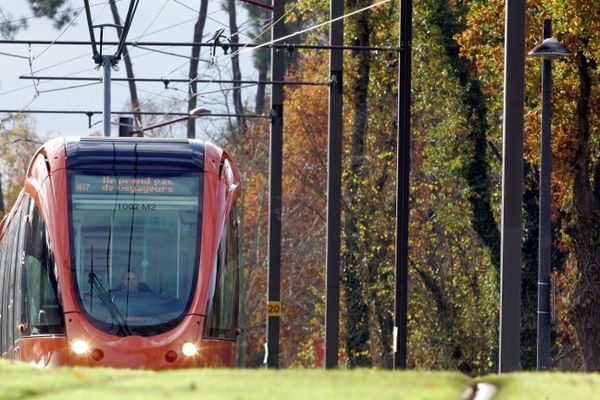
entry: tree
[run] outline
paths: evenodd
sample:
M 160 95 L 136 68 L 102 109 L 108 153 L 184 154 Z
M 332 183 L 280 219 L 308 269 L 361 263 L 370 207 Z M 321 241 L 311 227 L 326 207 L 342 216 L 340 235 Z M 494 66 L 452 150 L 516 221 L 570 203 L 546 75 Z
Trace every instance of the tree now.
M 299 31 L 317 18 L 320 14 L 327 15 L 322 11 L 327 9 L 326 4 L 320 0 L 309 0 L 293 5 L 294 12 L 287 13 L 285 23 L 285 35 L 291 34 Z M 249 3 L 242 3 L 247 12 L 250 27 L 248 31 L 253 43 L 260 45 L 270 41 L 270 36 L 271 12 L 265 8 L 259 7 Z M 255 100 L 255 114 L 262 114 L 264 110 L 266 97 L 266 86 L 265 82 L 267 81 L 270 67 L 270 50 L 267 46 L 256 49 L 253 53 L 253 60 L 255 68 L 258 70 L 258 82 Z M 286 68 L 294 65 L 300 57 L 298 53 L 291 50 L 287 53 L 286 62 Z M 286 43 L 301 43 L 308 35 L 295 35 L 286 39 Z
M 600 348 L 596 339 L 600 333 L 600 311 L 596 306 L 596 294 L 600 288 L 600 247 L 597 240 L 598 222 L 600 169 L 598 162 L 598 104 L 596 100 L 598 87 L 598 35 L 600 7 L 596 2 L 583 0 L 572 2 L 552 2 L 528 1 L 529 30 L 527 41 L 529 49 L 540 40 L 542 19 L 549 18 L 553 19 L 554 33 L 574 55 L 565 62 L 555 63 L 554 110 L 561 110 L 553 115 L 553 193 L 554 201 L 553 220 L 563 223 L 563 229 L 554 242 L 555 248 L 564 247 L 570 251 L 571 257 L 563 271 L 560 264 L 554 264 L 555 273 L 564 286 L 559 288 L 559 295 L 566 296 L 570 294 L 570 300 L 562 303 L 569 310 L 567 314 L 570 324 L 562 323 L 560 329 L 570 325 L 574 326 L 586 370 L 600 370 Z M 469 14 L 469 28 L 460 37 L 465 55 L 474 62 L 484 82 L 486 93 L 492 93 L 502 86 L 501 71 L 495 55 L 501 48 L 502 25 L 497 23 L 501 1 L 474 4 Z M 526 158 L 533 163 L 538 161 L 540 91 L 539 84 L 539 63 L 528 65 L 527 76 L 534 77 L 526 82 L 526 123 L 525 148 Z M 567 279 L 560 279 L 561 274 L 573 276 L 576 283 L 569 285 Z
M 242 102 L 240 83 L 242 76 L 240 68 L 239 57 L 236 46 L 234 46 L 232 50 L 231 60 L 232 66 L 232 79 L 239 82 L 234 83 L 234 87 L 232 91 L 232 97 L 236 116 L 237 127 L 231 131 L 243 134 L 247 130 L 247 123 L 244 114 L 245 111 Z M 233 45 L 239 44 L 239 40 L 235 0 L 228 0 L 224 8 L 228 11 L 230 31 L 230 43 Z
M 188 77 L 190 81 L 189 85 L 188 102 L 188 112 L 190 112 L 197 107 L 197 85 L 198 69 L 200 50 L 201 50 L 200 46 L 194 45 L 191 52 L 190 65 Z M 201 0 L 199 8 L 198 18 L 195 24 L 194 29 L 193 42 L 198 43 L 202 42 L 204 28 L 206 21 L 208 5 L 208 0 Z M 189 118 L 187 126 L 187 130 L 188 138 L 196 138 L 195 121 L 193 118 Z
M 352 81 L 350 91 L 353 95 L 351 100 L 354 118 L 350 142 L 349 167 L 345 195 L 349 200 L 343 223 L 345 242 L 342 258 L 343 278 L 345 286 L 344 290 L 347 313 L 345 330 L 346 342 L 346 349 L 349 367 L 367 366 L 371 364 L 369 353 L 370 330 L 369 325 L 369 308 L 366 298 L 361 259 L 364 249 L 360 248 L 361 232 L 366 226 L 358 220 L 360 212 L 360 206 L 364 199 L 364 193 L 359 193 L 360 183 L 365 181 L 367 171 L 365 163 L 368 114 L 368 92 L 370 77 L 370 53 L 366 51 L 356 51 L 352 53 L 353 61 L 353 66 L 357 66 L 356 79 Z M 371 27 L 367 13 L 360 13 L 356 19 L 355 37 L 351 45 L 358 46 L 370 46 Z M 352 9 L 367 5 L 369 1 L 361 1 L 353 0 L 346 3 Z
M 38 136 L 31 120 L 22 116 L 10 116 L 1 120 L 0 129 L 0 147 L 1 151 L 0 164 L 0 177 L 2 181 L 0 185 L 3 191 L 4 213 L 8 213 L 22 188 L 29 162 L 35 151 L 42 144 L 42 140 Z M 5 214 L 0 211 L 0 218 Z
M 14 37 L 15 33 L 27 26 L 26 19 L 17 20 L 13 20 L 12 16 L 9 12 L 5 10 L 0 7 L 0 36 L 6 39 L 11 39 Z
M 31 9 L 36 17 L 46 17 L 53 21 L 56 29 L 60 29 L 66 24 L 70 22 L 77 13 L 77 10 L 72 8 L 68 0 L 28 0 Z
M 286 87 L 286 122 L 284 136 L 283 192 L 282 259 L 281 287 L 283 308 L 280 362 L 282 366 L 302 365 L 309 366 L 315 365 L 312 347 L 314 339 L 322 337 L 323 319 L 323 295 L 324 279 L 322 267 L 324 259 L 325 172 L 326 134 L 327 119 L 326 112 L 326 88 L 304 87 Z M 250 120 L 247 135 L 235 137 L 230 136 L 226 147 L 233 150 L 242 172 L 244 185 L 243 196 L 244 266 L 242 272 L 241 296 L 243 307 L 241 320 L 245 322 L 244 335 L 240 344 L 247 351 L 241 355 L 246 361 L 245 366 L 258 366 L 263 361 L 264 319 L 267 264 L 268 192 L 268 120 Z M 299 60 L 287 79 L 312 80 L 323 73 L 324 55 L 313 54 Z
M 142 120 L 140 112 L 141 110 L 137 92 L 136 83 L 134 79 L 133 65 L 129 54 L 127 46 L 123 46 L 122 56 L 125 64 L 128 81 L 132 109 L 134 112 L 135 126 L 140 127 L 142 126 Z M 109 3 L 114 21 L 116 25 L 121 25 L 121 20 L 115 0 L 109 0 Z M 119 36 L 121 36 L 123 29 L 121 28 L 117 28 Z
M 70 7 L 70 3 L 66 0 L 27 0 L 35 17 L 44 17 L 53 21 L 55 29 L 60 29 L 66 24 L 70 22 L 77 12 L 76 10 Z M 11 14 L 4 8 L 0 6 L 0 36 L 7 38 L 12 38 L 16 32 L 27 27 L 27 23 L 25 19 L 13 20 Z
M 252 55 L 255 68 L 258 70 L 258 82 L 255 100 L 255 114 L 262 114 L 265 106 L 266 92 L 266 86 L 264 82 L 268 79 L 270 64 L 270 52 L 268 48 L 264 47 L 255 50 Z M 250 36 L 256 44 L 261 44 L 267 42 L 270 38 L 268 26 L 270 13 L 268 10 L 246 3 L 242 3 L 247 12 L 249 21 L 250 28 L 248 29 Z

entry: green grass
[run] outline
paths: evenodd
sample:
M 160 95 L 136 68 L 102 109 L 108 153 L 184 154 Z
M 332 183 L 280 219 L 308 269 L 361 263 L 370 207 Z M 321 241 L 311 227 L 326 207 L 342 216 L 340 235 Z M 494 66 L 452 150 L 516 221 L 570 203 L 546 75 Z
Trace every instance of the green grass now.
M 109 400 L 194 399 L 209 400 L 238 399 L 242 400 L 263 399 L 291 400 L 302 399 L 361 399 L 459 400 L 466 387 L 474 382 L 471 378 L 455 372 L 391 371 L 372 370 L 332 371 L 291 369 L 287 370 L 187 370 L 158 372 L 135 370 L 119 370 L 104 368 L 65 368 L 44 370 L 0 359 L 0 399 L 64 399 Z M 554 400 L 573 399 L 578 400 L 600 398 L 600 374 L 544 373 L 512 373 L 480 377 L 476 381 L 494 384 L 499 388 L 494 400 Z
M 494 400 L 523 400 L 527 399 L 544 400 L 557 400 L 572 399 L 579 400 L 596 399 L 600 398 L 600 374 L 587 374 L 565 373 L 547 372 L 549 373 L 513 373 L 500 375 L 486 376 L 477 380 L 497 385 L 498 392 Z
M 158 372 L 131 370 L 68 368 L 43 370 L 20 364 L 0 360 L 0 399 L 101 399 L 106 400 L 133 399 L 222 399 L 275 399 L 280 400 L 313 399 L 419 399 L 436 400 L 459 399 L 471 379 L 458 373 L 446 372 L 401 372 L 370 370 L 341 371 L 305 370 L 190 370 Z

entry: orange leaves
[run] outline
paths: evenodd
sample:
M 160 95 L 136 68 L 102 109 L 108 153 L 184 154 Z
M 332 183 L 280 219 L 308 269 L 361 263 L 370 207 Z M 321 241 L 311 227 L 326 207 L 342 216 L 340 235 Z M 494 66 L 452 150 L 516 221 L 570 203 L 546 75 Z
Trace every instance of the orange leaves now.
M 326 86 L 289 85 L 285 87 L 283 148 L 282 207 L 281 301 L 284 312 L 281 318 L 281 365 L 286 366 L 303 363 L 303 354 L 296 351 L 303 344 L 312 343 L 313 336 L 318 333 L 323 319 L 323 308 L 325 244 L 325 202 L 328 90 Z M 244 229 L 244 255 L 245 265 L 243 272 L 248 285 L 242 295 L 248 313 L 247 320 L 248 360 L 260 360 L 264 341 L 265 297 L 266 289 L 269 192 L 269 143 L 270 127 L 268 119 L 250 124 L 248 133 L 239 139 L 240 145 L 235 155 L 243 175 Z M 326 81 L 328 73 L 328 60 L 324 52 L 299 59 L 286 81 Z

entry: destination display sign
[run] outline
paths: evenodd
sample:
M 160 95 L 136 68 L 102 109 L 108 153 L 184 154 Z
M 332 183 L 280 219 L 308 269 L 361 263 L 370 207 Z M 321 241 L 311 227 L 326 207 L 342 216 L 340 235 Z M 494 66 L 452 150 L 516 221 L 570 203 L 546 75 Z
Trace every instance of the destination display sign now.
M 188 176 L 166 177 L 140 176 L 92 175 L 75 175 L 72 179 L 72 189 L 75 194 L 128 194 L 169 195 L 186 196 L 198 194 L 199 177 Z

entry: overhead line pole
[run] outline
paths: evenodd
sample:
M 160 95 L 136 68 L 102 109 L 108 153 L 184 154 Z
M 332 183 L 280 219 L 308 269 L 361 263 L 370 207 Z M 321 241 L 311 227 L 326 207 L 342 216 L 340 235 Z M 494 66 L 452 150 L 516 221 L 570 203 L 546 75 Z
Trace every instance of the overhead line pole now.
M 270 189 L 269 214 L 268 267 L 268 285 L 267 302 L 268 308 L 266 330 L 267 337 L 266 350 L 266 363 L 269 368 L 279 368 L 279 337 L 281 306 L 280 292 L 281 248 L 282 190 L 283 115 L 283 101 L 284 97 L 283 86 L 277 85 L 272 87 L 271 104 L 270 159 L 269 177 Z M 272 40 L 285 36 L 284 13 L 285 0 L 273 0 L 273 13 Z M 282 81 L 284 77 L 284 52 L 274 47 L 271 52 L 271 78 L 275 81 Z
M 103 125 L 104 136 L 108 137 L 111 136 L 110 118 L 111 114 L 111 68 L 117 64 L 121 56 L 121 53 L 126 41 L 126 37 L 129 31 L 135 11 L 139 3 L 139 0 L 131 0 L 125 22 L 125 26 L 111 24 L 93 25 L 90 7 L 89 0 L 84 0 L 87 21 L 90 37 L 90 43 L 92 47 L 94 63 L 103 66 L 103 84 L 104 100 Z M 112 27 L 117 28 L 119 35 L 119 40 L 116 44 L 117 48 L 116 52 L 112 55 L 103 54 L 103 48 L 106 44 L 103 40 L 103 31 L 105 27 Z M 100 51 L 98 51 L 94 28 L 100 28 Z
M 499 367 L 500 373 L 520 370 L 521 273 L 521 254 L 522 238 L 521 215 L 522 211 L 524 104 L 525 33 L 526 17 L 526 0 L 506 0 L 505 25 L 504 95 L 502 187 L 502 204 L 500 302 Z
M 112 65 L 114 58 L 111 54 L 102 56 L 103 74 L 104 77 L 103 82 L 104 101 L 103 110 L 103 124 L 104 136 L 108 137 L 111 136 L 110 118 L 111 114 L 111 71 Z
M 343 96 L 343 50 L 330 50 L 330 73 L 331 85 L 329 91 L 328 157 L 327 206 L 326 290 L 325 341 L 325 368 L 329 369 L 338 367 L 339 339 L 340 278 L 341 218 L 341 186 L 342 164 Z M 343 19 L 336 19 L 344 14 L 344 0 L 330 0 L 330 19 L 335 21 L 330 24 L 330 45 L 342 45 L 344 32 Z
M 408 238 L 409 216 L 410 143 L 411 95 L 411 60 L 412 38 L 412 0 L 400 0 L 399 27 L 400 33 L 399 37 L 401 48 L 399 55 L 398 83 L 397 140 L 396 196 L 395 275 L 395 293 L 393 347 L 393 365 L 395 369 L 406 369 L 407 363 L 407 357 L 408 285 Z

